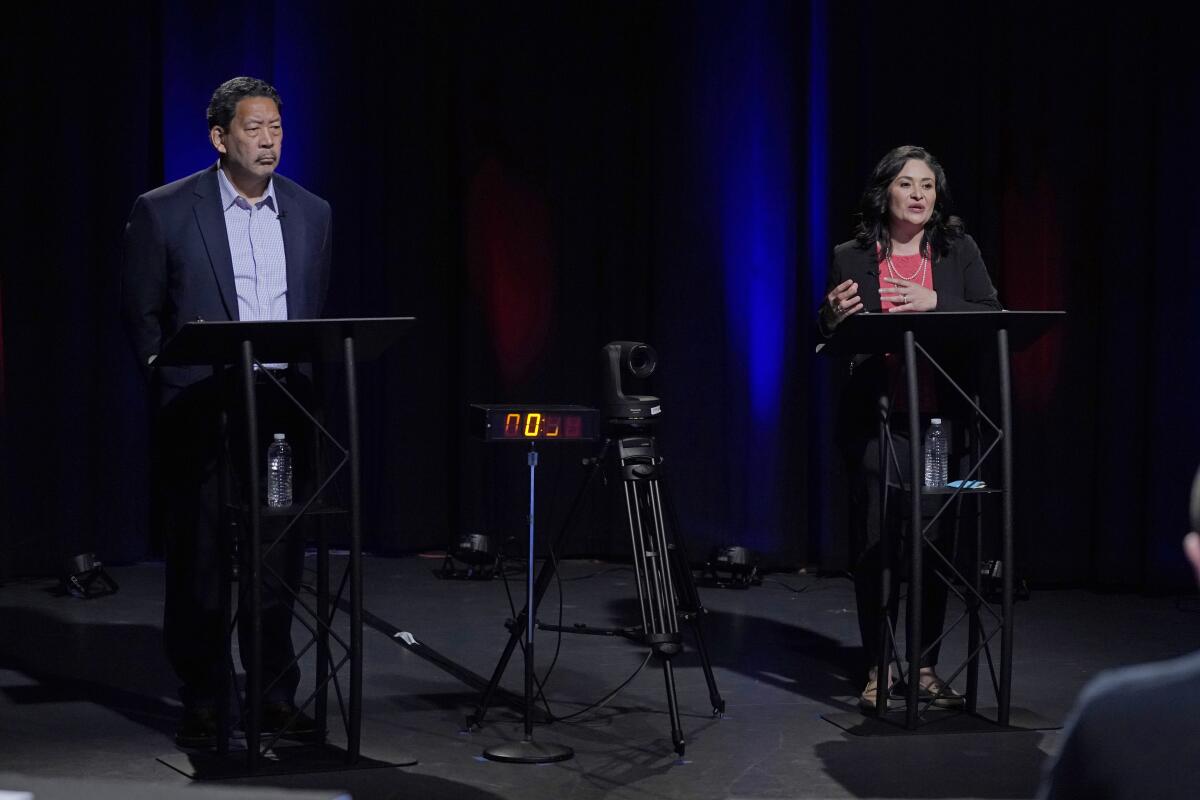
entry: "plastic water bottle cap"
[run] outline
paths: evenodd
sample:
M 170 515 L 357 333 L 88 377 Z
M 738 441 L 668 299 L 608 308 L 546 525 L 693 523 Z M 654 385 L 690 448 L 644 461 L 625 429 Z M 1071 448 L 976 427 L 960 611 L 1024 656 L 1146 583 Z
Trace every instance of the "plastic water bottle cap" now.
M 942 421 L 941 418 L 932 418 L 931 420 L 931 424 L 941 424 Z M 281 435 L 276 434 L 277 438 Z
M 285 441 L 285 433 L 274 433 L 273 437 L 275 441 Z

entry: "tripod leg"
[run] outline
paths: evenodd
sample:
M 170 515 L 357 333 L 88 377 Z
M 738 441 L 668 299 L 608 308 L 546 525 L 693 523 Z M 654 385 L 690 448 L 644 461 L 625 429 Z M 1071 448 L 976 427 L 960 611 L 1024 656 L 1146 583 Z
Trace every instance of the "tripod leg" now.
M 672 573 L 672 566 L 667 538 L 667 532 L 657 476 L 647 484 L 647 496 L 656 534 L 655 547 L 657 555 L 657 563 L 662 575 L 661 583 L 665 590 L 663 609 L 664 620 L 667 624 L 667 631 L 676 634 L 679 643 L 677 646 L 682 650 L 682 639 L 678 636 L 679 629 L 676 605 L 677 599 Z M 679 716 L 677 695 L 673 671 L 673 665 L 669 656 L 664 659 L 664 673 L 672 731 L 671 736 L 675 751 L 681 758 L 684 754 L 685 746 Z
M 626 478 L 624 485 L 629 527 L 634 558 L 635 573 L 640 575 L 638 586 L 639 603 L 643 610 L 644 630 L 648 641 L 660 635 L 673 635 L 678 641 L 678 625 L 665 536 L 662 524 L 662 513 L 653 477 Z
M 714 716 L 722 716 L 727 708 L 715 680 L 709 653 L 703 633 L 701 621 L 707 613 L 700 599 L 682 536 L 677 533 L 680 529 L 674 507 L 667 492 L 663 492 L 659 485 L 664 479 L 660 477 L 654 488 L 659 497 L 659 503 L 665 507 L 670 524 L 668 529 L 670 565 L 676 576 L 675 585 L 679 594 L 679 600 L 692 629 L 706 682 Z M 665 494 L 666 503 L 662 502 Z
M 647 552 L 642 529 L 636 488 L 627 480 L 623 485 L 630 536 L 633 565 L 643 632 L 649 634 L 658 630 L 648 606 L 652 591 L 647 560 Z
M 677 604 L 678 600 L 672 576 L 670 553 L 667 537 L 667 532 L 657 478 L 648 482 L 647 495 L 655 537 L 654 548 L 661 578 L 662 594 L 662 606 L 664 613 L 665 630 L 675 633 L 679 633 Z
M 685 744 L 682 732 L 682 727 L 678 707 L 677 696 L 672 663 L 669 658 L 664 658 L 663 665 L 671 728 L 671 737 L 675 752 L 681 757 L 685 754 Z
M 638 575 L 638 600 L 648 627 L 644 628 L 644 640 L 662 660 L 671 728 L 671 741 L 676 752 L 682 757 L 685 749 L 671 658 L 681 650 L 672 568 L 662 505 L 655 472 L 658 460 L 653 451 L 653 440 L 637 442 L 622 450 L 626 506 L 635 571 Z
M 717 686 L 712 668 L 710 657 L 704 637 L 699 614 L 690 614 L 689 619 L 695 639 L 697 652 L 699 656 L 706 681 L 714 717 L 720 717 L 724 715 L 726 706 Z

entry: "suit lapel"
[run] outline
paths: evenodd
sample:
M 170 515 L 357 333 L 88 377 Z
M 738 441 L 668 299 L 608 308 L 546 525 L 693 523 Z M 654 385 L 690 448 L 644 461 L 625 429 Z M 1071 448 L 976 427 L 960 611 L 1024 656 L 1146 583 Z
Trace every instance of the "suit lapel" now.
M 285 255 L 287 284 L 287 306 L 289 319 L 306 319 L 312 316 L 308 308 L 308 294 L 303 283 L 305 272 L 303 265 L 307 263 L 309 256 L 305 235 L 306 223 L 303 206 L 295 201 L 295 197 L 286 181 L 276 175 L 274 185 L 275 195 L 279 204 L 280 223 Z
M 946 269 L 944 265 L 948 257 L 936 256 L 930 264 L 932 287 L 935 292 L 944 292 L 945 297 L 962 295 L 962 290 L 958 283 L 959 271 L 954 269 Z
M 193 210 L 226 312 L 231 320 L 239 320 L 235 281 L 227 231 L 220 201 L 220 194 L 215 167 L 202 174 L 194 190 L 197 199 Z
M 879 265 L 874 251 L 856 248 L 852 265 L 852 274 L 848 276 L 859 283 L 859 295 L 862 300 L 864 309 L 871 312 L 879 312 L 882 308 L 879 280 Z

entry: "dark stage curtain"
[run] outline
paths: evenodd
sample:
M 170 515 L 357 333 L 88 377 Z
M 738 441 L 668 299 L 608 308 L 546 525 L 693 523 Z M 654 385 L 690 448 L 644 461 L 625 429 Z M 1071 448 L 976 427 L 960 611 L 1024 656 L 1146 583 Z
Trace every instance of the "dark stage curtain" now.
M 462 532 L 520 537 L 526 487 L 523 451 L 480 446 L 465 431 L 468 402 L 599 402 L 598 347 L 613 339 L 646 340 L 660 351 L 660 372 L 640 390 L 662 396 L 666 413 L 658 432 L 683 530 L 697 561 L 719 542 L 750 545 L 772 564 L 847 566 L 829 432 L 830 365 L 814 355 L 811 325 L 832 245 L 849 237 L 860 186 L 879 155 L 898 143 L 920 143 L 938 154 L 1008 308 L 1066 308 L 1068 322 L 1016 363 L 1019 573 L 1040 584 L 1095 584 L 1167 590 L 1187 584 L 1178 549 L 1190 476 L 1200 455 L 1200 418 L 1195 413 L 1200 268 L 1189 233 L 1196 214 L 1197 79 L 1182 32 L 1147 9 L 1085 16 L 1039 4 L 943 4 L 911 17 L 890 2 L 812 3 L 262 3 L 232 26 L 209 6 L 162 2 L 85 12 L 48 3 L 4 25 L 5 192 L 8 250 L 0 280 L 4 487 L 0 575 L 54 571 L 62 556 L 91 549 L 112 562 L 147 558 L 159 551 L 148 522 L 145 397 L 117 320 L 115 280 L 123 221 L 137 194 L 211 164 L 202 115 L 213 86 L 233 74 L 256 74 L 277 84 L 286 105 L 282 170 L 333 203 L 336 273 L 327 311 L 332 315 L 416 315 L 421 322 L 405 342 L 361 373 L 368 549 L 381 554 L 440 547 Z M 583 475 L 579 446 L 543 450 L 539 520 L 556 530 Z M 598 488 L 566 547 L 571 553 L 624 554 L 619 514 Z

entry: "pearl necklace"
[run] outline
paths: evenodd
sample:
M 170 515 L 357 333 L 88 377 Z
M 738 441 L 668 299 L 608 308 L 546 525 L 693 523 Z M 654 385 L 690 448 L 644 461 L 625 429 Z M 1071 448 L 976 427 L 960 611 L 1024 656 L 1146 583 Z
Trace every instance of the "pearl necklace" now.
M 897 270 L 894 264 L 890 252 L 885 258 L 887 264 L 891 275 L 893 277 L 916 282 L 924 286 L 924 277 L 929 263 L 926 249 L 922 247 L 921 254 L 921 261 L 916 271 L 910 276 L 905 276 Z

